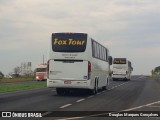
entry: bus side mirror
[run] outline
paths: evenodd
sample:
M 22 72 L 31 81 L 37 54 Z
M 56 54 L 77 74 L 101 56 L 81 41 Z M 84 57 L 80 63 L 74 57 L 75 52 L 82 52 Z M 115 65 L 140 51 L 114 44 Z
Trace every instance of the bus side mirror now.
M 112 56 L 109 56 L 109 65 L 112 65 Z

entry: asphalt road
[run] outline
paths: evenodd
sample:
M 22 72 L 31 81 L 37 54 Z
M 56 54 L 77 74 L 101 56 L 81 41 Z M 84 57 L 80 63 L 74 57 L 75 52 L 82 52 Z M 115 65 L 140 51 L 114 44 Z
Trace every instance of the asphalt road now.
M 118 119 L 122 120 L 129 119 L 135 119 L 131 117 L 130 118 L 126 117 L 106 117 L 110 115 L 109 114 L 114 116 L 120 112 L 125 111 L 160 111 L 160 81 L 149 77 L 141 76 L 134 76 L 131 81 L 126 82 L 124 81 L 111 81 L 108 90 L 104 91 L 101 91 L 96 95 L 91 96 L 82 92 L 76 92 L 69 95 L 61 96 L 57 96 L 55 89 L 44 88 L 40 89 L 29 90 L 16 92 L 4 93 L 6 94 L 0 93 L 0 111 L 44 111 L 42 115 L 45 116 L 55 116 L 57 117 L 52 117 L 45 118 L 49 120 L 57 119 L 61 119 L 60 117 L 63 113 L 64 115 L 63 119 L 68 120 L 72 119 L 73 120 L 86 120 L 91 119 L 95 120 L 106 119 Z M 147 119 L 156 120 L 160 118 L 154 117 L 135 117 L 140 120 Z M 51 111 L 66 111 L 64 112 L 60 112 L 56 113 Z M 77 118 L 77 115 L 82 116 Z

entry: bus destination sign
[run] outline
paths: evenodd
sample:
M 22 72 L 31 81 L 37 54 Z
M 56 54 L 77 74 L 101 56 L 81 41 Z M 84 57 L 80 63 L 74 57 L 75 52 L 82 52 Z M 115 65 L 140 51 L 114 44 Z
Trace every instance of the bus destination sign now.
M 53 39 L 53 44 L 56 45 L 64 46 L 68 45 L 71 46 L 69 45 L 76 46 L 81 46 L 85 45 L 85 40 L 79 40 L 71 39 L 71 38 L 67 40 L 61 40 L 57 38 Z

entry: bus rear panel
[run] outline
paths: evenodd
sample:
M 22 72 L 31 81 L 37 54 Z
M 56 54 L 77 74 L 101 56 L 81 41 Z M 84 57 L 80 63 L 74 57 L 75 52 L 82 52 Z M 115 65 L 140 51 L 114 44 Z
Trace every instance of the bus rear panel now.
M 86 34 L 84 33 L 53 33 L 52 36 L 51 43 L 49 51 L 48 70 L 48 72 L 47 87 L 51 87 L 56 88 L 57 93 L 60 94 L 65 91 L 67 90 L 67 91 L 71 89 L 85 89 L 93 91 L 95 94 L 98 88 L 103 86 L 105 89 L 105 85 L 109 83 L 107 80 L 108 73 L 109 70 L 107 49 L 103 47 L 99 44 L 93 44 L 93 40 Z M 103 52 L 105 53 L 100 55 L 99 54 Z M 95 46 L 93 50 L 93 45 Z M 95 54 L 95 57 L 92 56 Z M 98 52 L 96 51 L 98 48 Z M 102 78 L 101 76 L 103 76 L 103 80 Z M 99 57 L 100 59 L 97 58 Z
M 131 66 L 131 62 L 129 61 L 125 58 L 114 58 L 113 63 L 113 70 L 112 79 L 115 80 L 130 80 L 131 78 L 132 67 Z

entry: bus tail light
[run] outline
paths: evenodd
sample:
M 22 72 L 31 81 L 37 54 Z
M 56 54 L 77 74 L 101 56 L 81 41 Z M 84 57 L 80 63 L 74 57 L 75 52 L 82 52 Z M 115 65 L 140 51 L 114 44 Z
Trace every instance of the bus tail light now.
M 49 59 L 47 62 L 47 78 L 49 78 Z
M 90 79 L 91 73 L 91 64 L 88 60 L 88 81 Z

